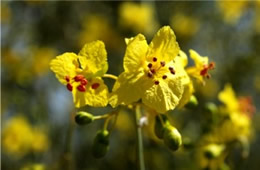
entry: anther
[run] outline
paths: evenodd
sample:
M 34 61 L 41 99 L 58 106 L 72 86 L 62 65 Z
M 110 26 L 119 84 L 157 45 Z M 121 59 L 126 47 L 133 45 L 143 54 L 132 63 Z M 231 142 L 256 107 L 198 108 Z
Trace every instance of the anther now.
M 169 70 L 172 71 L 175 69 L 173 67 L 169 67 Z
M 87 79 L 83 79 L 79 82 L 81 82 L 81 85 L 87 85 L 88 83 Z
M 91 87 L 93 88 L 91 89 L 96 89 L 101 85 L 99 83 L 95 83 L 94 84 L 93 83 Z
M 162 78 L 165 79 L 168 77 L 165 75 L 164 74 Z
M 171 70 L 171 74 L 175 74 L 175 70 Z
M 150 69 L 151 73 L 155 74 L 153 73 L 155 73 L 155 69 L 151 69 L 151 71 Z
M 156 62 L 157 60 L 157 58 L 155 57 L 153 57 L 153 62 Z
M 215 67 L 215 63 L 213 62 L 211 62 L 208 67 L 210 68 L 208 69 L 214 69 Z
M 73 87 L 69 82 L 67 85 L 68 86 L 66 86 L 69 91 L 72 91 Z
M 166 61 L 161 61 L 160 63 L 162 67 L 164 67 L 166 63 L 164 62 Z
M 74 77 L 74 79 L 77 83 L 78 82 L 85 78 L 83 75 L 78 75 Z
M 86 91 L 86 87 L 84 85 L 80 84 L 81 85 L 77 86 L 77 89 L 82 92 L 85 92 Z
M 152 68 L 152 63 L 149 63 L 148 66 L 148 68 Z
M 147 74 L 148 77 L 151 78 L 153 77 L 153 74 L 150 70 Z
M 69 76 L 65 76 L 65 79 L 68 83 L 70 80 Z
M 154 85 L 159 85 L 159 81 L 158 80 L 154 82 L 156 84 Z

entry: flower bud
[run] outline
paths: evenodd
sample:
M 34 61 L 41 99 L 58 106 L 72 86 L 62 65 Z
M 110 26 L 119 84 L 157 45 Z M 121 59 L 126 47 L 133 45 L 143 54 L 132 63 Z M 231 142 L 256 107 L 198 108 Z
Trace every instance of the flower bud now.
M 86 112 L 81 111 L 77 113 L 75 117 L 75 120 L 77 124 L 81 125 L 85 125 L 90 123 L 93 122 L 94 118 L 95 117 L 91 114 Z
M 165 126 L 164 135 L 163 134 L 164 144 L 172 150 L 175 151 L 180 147 L 182 143 L 182 139 L 180 134 L 176 128 L 170 125 L 166 125 L 168 126 Z
M 191 109 L 192 109 L 198 106 L 198 102 L 196 97 L 195 97 L 193 94 L 190 98 L 189 102 L 185 105 L 186 108 Z
M 223 145 L 215 144 L 211 144 L 207 145 L 204 149 L 204 156 L 209 159 L 213 159 L 218 157 L 219 156 L 220 156 L 223 151 L 225 147 Z
M 160 139 L 162 139 L 163 138 L 164 130 L 165 129 L 164 126 L 169 124 L 169 122 L 167 116 L 163 114 L 159 114 L 161 115 L 157 115 L 155 118 L 155 120 L 154 131 L 156 136 Z M 161 122 L 163 121 L 164 123 Z
M 218 109 L 216 105 L 214 103 L 208 102 L 207 104 L 206 102 L 205 109 L 208 113 L 212 113 L 213 114 L 217 113 L 217 109 Z
M 92 149 L 92 153 L 95 158 L 100 158 L 104 156 L 105 156 L 105 155 L 109 149 L 109 132 L 106 130 L 102 130 L 98 132 L 94 140 L 94 141 Z

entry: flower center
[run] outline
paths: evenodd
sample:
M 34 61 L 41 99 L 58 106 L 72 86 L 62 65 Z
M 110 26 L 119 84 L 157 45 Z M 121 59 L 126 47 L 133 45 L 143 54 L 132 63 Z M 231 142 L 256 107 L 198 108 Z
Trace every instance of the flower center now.
M 206 64 L 204 65 L 202 70 L 200 71 L 200 75 L 204 77 L 207 77 L 208 79 L 212 76 L 208 73 L 209 70 L 213 70 L 215 67 L 215 63 L 213 62 L 209 63 L 211 64 Z
M 67 84 L 66 86 L 69 91 L 72 91 L 73 89 L 72 83 L 73 85 L 73 83 L 77 83 L 78 84 L 77 86 L 77 90 L 81 92 L 85 92 L 86 91 L 86 87 L 89 83 L 90 81 L 87 80 L 84 76 L 79 74 L 80 75 L 77 75 L 71 79 L 69 76 L 65 76 L 65 81 L 66 79 Z M 98 83 L 91 83 L 91 87 L 92 89 L 96 89 L 101 85 Z
M 171 66 L 167 68 L 166 65 L 167 65 L 165 61 L 158 61 L 157 57 L 153 57 L 152 60 L 152 62 L 148 62 L 147 67 L 147 77 L 153 79 L 155 85 L 159 85 L 160 83 L 159 79 L 163 79 L 163 80 L 167 79 L 167 74 L 169 73 L 174 75 L 175 73 L 174 67 Z

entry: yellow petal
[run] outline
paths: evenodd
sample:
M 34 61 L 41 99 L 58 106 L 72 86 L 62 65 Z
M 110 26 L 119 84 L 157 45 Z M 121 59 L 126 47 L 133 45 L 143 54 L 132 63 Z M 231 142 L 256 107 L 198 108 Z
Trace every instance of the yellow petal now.
M 143 92 L 139 82 L 142 81 L 144 74 L 141 72 L 129 73 L 125 72 L 121 74 L 120 74 L 114 86 L 110 97 L 109 102 L 112 106 L 112 107 L 116 107 L 117 105 L 122 104 L 126 105 L 137 101 L 140 99 Z
M 178 43 L 177 43 L 175 35 L 172 29 L 168 26 L 165 26 L 161 28 L 154 37 L 151 43 L 150 42 L 150 47 L 148 55 L 148 59 L 149 58 L 157 57 L 160 61 L 170 61 L 174 59 L 179 53 L 180 48 L 179 47 Z
M 196 68 L 200 69 L 199 70 L 200 72 L 201 67 L 202 69 L 204 65 L 208 64 L 208 57 L 204 57 L 200 56 L 197 52 L 191 49 L 190 51 L 189 49 L 190 55 L 190 56 L 193 60 L 195 64 Z
M 177 56 L 180 60 L 183 67 L 186 67 L 188 63 L 188 58 L 186 54 L 186 53 L 181 50 L 179 51 L 179 55 Z
M 87 87 L 86 85 L 86 90 L 85 92 L 81 92 L 76 89 L 76 85 L 74 85 L 72 93 L 73 95 L 73 99 L 74 103 L 77 108 L 87 105 L 95 107 L 105 107 L 108 103 L 108 94 L 109 94 L 107 86 L 106 86 L 101 78 L 94 78 L 89 81 Z M 94 83 L 98 83 L 99 85 L 99 87 L 95 89 L 94 89 L 90 86 L 94 84 Z
M 108 68 L 107 57 L 107 53 L 105 49 L 105 46 L 103 42 L 98 40 L 99 41 L 94 41 L 90 43 L 85 44 L 85 45 L 80 51 L 78 56 L 82 67 L 84 71 L 89 76 L 87 77 L 92 77 L 101 76 L 105 73 L 107 72 Z
M 73 77 L 76 75 L 76 71 L 77 65 L 76 66 L 77 59 L 77 55 L 74 53 L 65 53 L 61 55 L 56 57 L 55 59 L 51 60 L 50 65 L 51 70 L 54 72 L 57 78 L 62 84 L 66 85 L 67 83 L 65 79 L 65 76 Z
M 170 79 L 167 81 L 160 81 L 160 84 L 158 85 L 153 85 L 150 89 L 146 90 L 142 98 L 143 103 L 149 107 L 155 110 L 159 113 L 163 113 L 173 109 L 177 106 L 182 95 L 183 91 L 182 81 L 180 77 L 174 79 Z
M 180 101 L 179 102 L 178 108 L 182 108 L 184 105 L 188 103 L 190 99 L 194 92 L 194 88 L 191 80 L 186 84 L 184 86 L 184 91 Z
M 124 58 L 124 69 L 125 71 L 129 71 L 138 70 L 142 65 L 145 59 L 146 53 L 147 53 L 148 45 L 145 38 L 142 34 L 138 34 L 136 37 L 128 39 L 126 39 L 127 46 Z
M 239 103 L 236 97 L 235 93 L 232 88 L 230 84 L 226 84 L 223 91 L 220 92 L 218 96 L 219 100 L 224 103 L 227 107 L 228 111 L 233 112 L 237 111 L 239 108 Z

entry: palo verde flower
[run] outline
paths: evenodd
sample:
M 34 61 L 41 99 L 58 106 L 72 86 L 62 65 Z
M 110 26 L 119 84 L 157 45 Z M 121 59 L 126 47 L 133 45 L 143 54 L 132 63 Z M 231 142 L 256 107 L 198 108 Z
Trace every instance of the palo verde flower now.
M 113 88 L 113 91 L 110 98 L 110 103 L 114 108 L 119 104 L 129 104 L 138 101 L 140 98 L 144 104 L 160 113 L 162 113 L 175 108 L 182 96 L 184 88 L 183 81 L 187 76 L 187 75 L 183 68 L 182 64 L 176 57 L 180 50 L 173 31 L 169 26 L 161 28 L 154 37 L 149 46 L 147 43 L 145 38 L 141 33 L 134 37 L 126 40 L 127 46 L 124 58 L 124 72 L 120 74 Z
M 193 60 L 195 64 L 195 66 L 194 67 L 190 67 L 186 69 L 187 73 L 191 76 L 197 79 L 204 84 L 204 77 L 209 78 L 212 76 L 207 72 L 215 68 L 215 64 L 214 62 L 208 63 L 208 57 L 204 57 L 200 56 L 197 52 L 193 50 L 189 50 L 190 54 L 190 56 Z
M 107 55 L 103 41 L 95 41 L 85 45 L 81 50 L 77 56 L 75 53 L 65 53 L 52 60 L 50 64 L 51 70 L 55 73 L 57 78 L 62 84 L 66 85 L 67 89 L 72 92 L 73 98 L 74 103 L 77 108 L 83 106 L 88 105 L 96 107 L 102 107 L 107 105 L 108 101 L 108 89 L 102 80 L 101 76 L 105 74 L 108 68 L 107 59 Z

